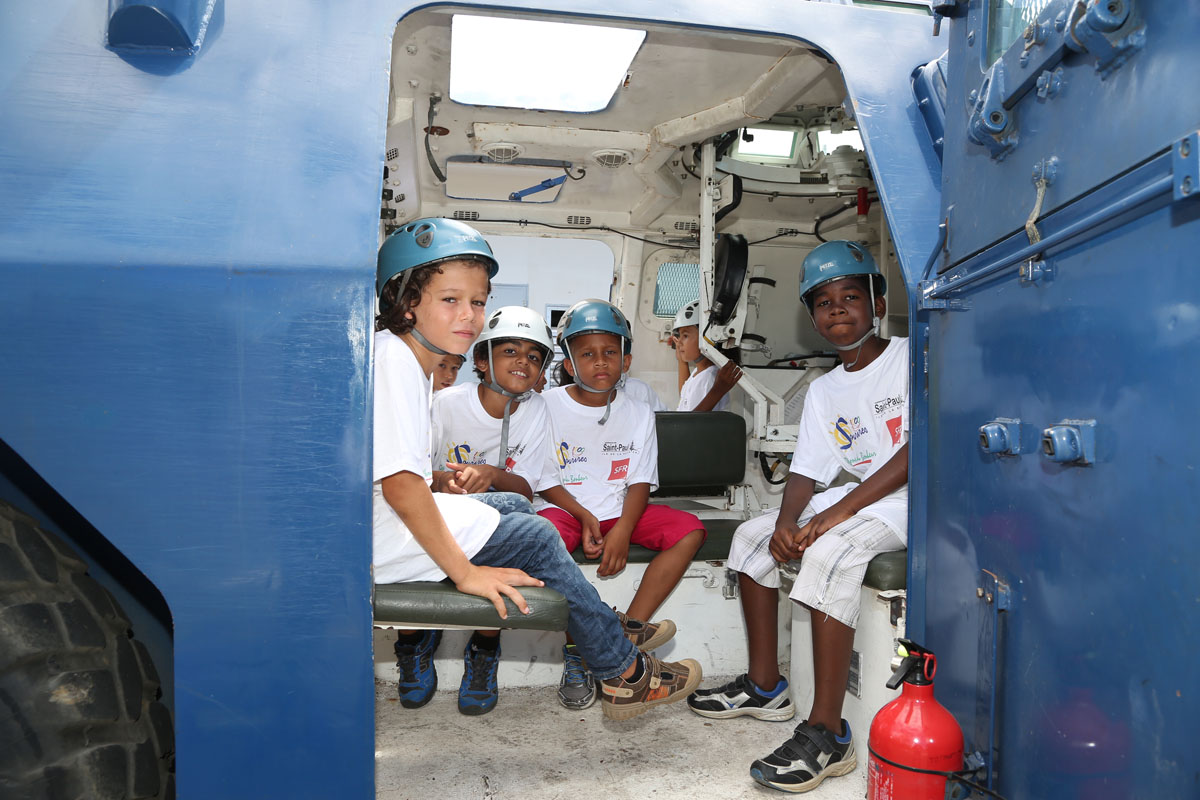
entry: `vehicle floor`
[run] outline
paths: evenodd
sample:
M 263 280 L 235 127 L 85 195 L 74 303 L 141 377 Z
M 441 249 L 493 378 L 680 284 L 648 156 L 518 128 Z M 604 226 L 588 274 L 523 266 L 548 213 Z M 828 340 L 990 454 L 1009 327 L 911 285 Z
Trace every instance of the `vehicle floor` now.
M 378 800 L 620 800 L 653 797 L 666 800 L 708 798 L 783 798 L 786 794 L 756 785 L 748 775 L 749 763 L 773 750 L 789 737 L 795 722 L 766 722 L 752 719 L 708 720 L 691 713 L 683 702 L 661 707 L 628 721 L 605 720 L 598 703 L 583 711 L 571 712 L 558 705 L 554 687 L 501 688 L 498 706 L 486 716 L 470 717 L 457 712 L 457 690 L 439 691 L 426 707 L 412 711 L 399 705 L 394 682 L 376 681 L 376 790 Z M 859 767 L 848 776 L 829 779 L 807 796 L 820 800 L 860 800 L 866 795 L 865 738 L 856 737 Z M 705 686 L 728 678 L 706 678 Z

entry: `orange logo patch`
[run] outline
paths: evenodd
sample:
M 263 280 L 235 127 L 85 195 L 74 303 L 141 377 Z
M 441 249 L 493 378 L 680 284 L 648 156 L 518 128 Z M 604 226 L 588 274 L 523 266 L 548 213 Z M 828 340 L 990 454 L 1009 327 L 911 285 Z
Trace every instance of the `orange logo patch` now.
M 669 693 L 669 687 L 660 684 L 659 686 L 649 690 L 647 694 L 647 700 L 652 701 L 666 697 Z

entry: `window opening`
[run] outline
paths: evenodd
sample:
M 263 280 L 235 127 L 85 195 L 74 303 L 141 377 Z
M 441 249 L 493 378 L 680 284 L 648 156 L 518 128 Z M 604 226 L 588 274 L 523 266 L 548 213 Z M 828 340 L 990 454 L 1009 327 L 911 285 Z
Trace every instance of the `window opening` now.
M 630 63 L 646 37 L 646 31 L 564 23 L 463 15 L 452 16 L 450 99 L 463 104 L 574 112 L 594 112 L 606 108 L 625 79 Z
M 988 64 L 993 63 L 1002 56 L 1013 43 L 1023 37 L 1023 32 L 1049 4 L 1051 0 L 990 0 L 987 20 Z
M 653 311 L 654 316 L 662 318 L 672 318 L 686 304 L 699 298 L 700 278 L 699 263 L 665 262 L 658 268 Z

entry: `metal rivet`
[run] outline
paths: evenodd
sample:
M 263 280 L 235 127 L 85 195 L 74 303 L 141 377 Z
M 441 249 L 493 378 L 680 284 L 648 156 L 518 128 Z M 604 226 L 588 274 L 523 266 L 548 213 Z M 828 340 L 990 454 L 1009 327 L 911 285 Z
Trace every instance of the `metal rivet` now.
M 977 597 L 981 598 L 984 596 L 984 592 L 983 588 L 979 587 L 977 587 Z
M 1180 157 L 1187 157 L 1190 153 L 1190 140 L 1184 139 L 1180 144 Z
M 974 44 L 975 36 L 975 31 L 969 31 L 967 38 L 967 42 L 970 47 Z
M 1182 194 L 1187 195 L 1191 193 L 1193 187 L 1192 180 L 1191 176 L 1186 176 L 1183 180 L 1180 189 Z
M 986 602 L 990 604 L 991 603 L 993 602 L 993 594 L 989 592 L 985 596 Z

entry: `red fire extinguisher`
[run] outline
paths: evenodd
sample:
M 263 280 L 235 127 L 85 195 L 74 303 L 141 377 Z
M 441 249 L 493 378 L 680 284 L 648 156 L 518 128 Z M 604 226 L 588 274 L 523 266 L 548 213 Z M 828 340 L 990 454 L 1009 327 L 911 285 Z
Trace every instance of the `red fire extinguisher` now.
M 904 660 L 886 685 L 893 690 L 903 682 L 902 695 L 884 706 L 874 717 L 869 732 L 868 800 L 943 800 L 949 773 L 963 770 L 964 738 L 960 727 L 951 713 L 934 698 L 933 678 L 936 671 L 936 659 L 933 653 L 909 640 L 901 639 L 899 651 Z

